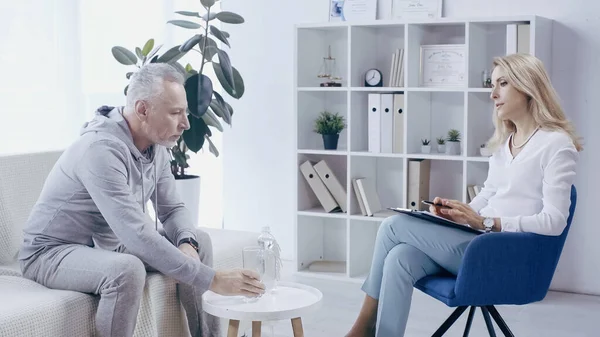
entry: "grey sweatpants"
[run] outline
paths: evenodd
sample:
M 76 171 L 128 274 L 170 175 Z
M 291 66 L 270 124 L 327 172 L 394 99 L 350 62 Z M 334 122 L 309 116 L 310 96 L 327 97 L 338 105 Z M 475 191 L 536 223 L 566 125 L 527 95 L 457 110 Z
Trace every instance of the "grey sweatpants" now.
M 96 335 L 100 337 L 133 336 L 135 326 L 145 283 L 146 271 L 154 271 L 137 257 L 124 251 L 110 251 L 79 245 L 63 245 L 47 250 L 35 258 L 22 262 L 23 276 L 49 288 L 75 291 L 100 295 L 99 303 L 96 315 Z M 185 310 L 192 337 L 206 337 L 220 336 L 218 318 L 205 313 L 201 306 L 201 292 L 186 284 L 180 283 L 178 287 L 181 302 Z M 200 261 L 206 265 L 212 266 L 213 260 L 212 244 L 208 234 L 198 229 L 197 234 Z

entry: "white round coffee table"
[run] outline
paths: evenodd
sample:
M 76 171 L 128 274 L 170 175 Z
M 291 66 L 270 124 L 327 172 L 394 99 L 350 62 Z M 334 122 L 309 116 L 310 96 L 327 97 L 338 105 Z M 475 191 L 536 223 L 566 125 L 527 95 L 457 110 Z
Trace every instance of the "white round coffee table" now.
M 301 317 L 306 314 L 316 309 L 321 305 L 322 293 L 316 288 L 296 283 L 280 282 L 278 286 L 273 293 L 269 293 L 256 300 L 247 303 L 242 296 L 223 296 L 210 291 L 205 292 L 202 297 L 204 311 L 215 316 L 229 319 L 228 337 L 237 337 L 240 320 L 252 321 L 252 336 L 257 337 L 261 336 L 261 322 L 266 321 L 290 319 L 295 337 L 303 337 L 303 331 Z

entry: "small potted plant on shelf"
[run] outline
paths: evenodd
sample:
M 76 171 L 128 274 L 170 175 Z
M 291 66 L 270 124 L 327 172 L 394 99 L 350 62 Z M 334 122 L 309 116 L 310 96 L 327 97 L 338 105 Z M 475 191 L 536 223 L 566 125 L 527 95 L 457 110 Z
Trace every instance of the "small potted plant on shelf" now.
M 481 144 L 480 147 L 480 152 L 481 156 L 488 157 L 492 155 L 492 153 L 486 146 L 486 144 Z
M 329 150 L 336 150 L 338 145 L 339 135 L 346 126 L 345 122 L 345 118 L 337 113 L 332 113 L 328 111 L 323 111 L 315 121 L 314 132 L 322 135 L 324 145 L 324 149 Z
M 446 150 L 446 154 L 451 155 L 460 155 L 461 152 L 460 133 L 457 129 L 452 129 L 448 131 L 448 136 L 446 140 L 446 145 L 447 143 Z
M 427 154 L 431 152 L 430 140 L 426 139 L 421 139 L 421 144 L 422 142 L 421 148 L 421 152 L 423 153 L 427 153 Z
M 445 139 L 443 137 L 439 137 L 438 139 L 437 137 L 437 148 L 439 153 L 445 153 Z

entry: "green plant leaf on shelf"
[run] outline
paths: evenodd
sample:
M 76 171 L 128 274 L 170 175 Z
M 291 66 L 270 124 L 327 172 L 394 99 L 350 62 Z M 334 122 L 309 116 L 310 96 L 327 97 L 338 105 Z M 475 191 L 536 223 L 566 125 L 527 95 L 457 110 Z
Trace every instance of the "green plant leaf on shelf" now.
M 200 18 L 200 16 L 198 12 L 184 11 L 175 11 L 176 14 L 184 15 L 185 16 L 196 17 Z
M 212 25 L 210 25 L 210 31 L 213 36 L 214 36 L 229 47 L 231 48 L 226 36 L 216 27 Z
M 202 27 L 201 25 L 195 22 L 190 21 L 186 20 L 170 20 L 166 23 L 169 23 L 183 28 L 190 29 L 197 29 Z
M 137 59 L 136 55 L 132 53 L 132 52 L 125 48 L 120 46 L 114 46 L 116 47 L 112 47 L 111 51 L 115 59 L 120 63 L 124 65 L 134 65 L 137 63 Z
M 190 114 L 197 118 L 201 118 L 205 113 L 212 100 L 213 87 L 212 82 L 208 76 L 201 74 L 196 74 L 187 79 L 185 87 L 188 105 L 188 109 L 190 110 Z
M 240 73 L 236 68 L 232 66 L 232 72 L 235 85 L 235 89 L 231 86 L 229 84 L 222 71 L 221 67 L 219 63 L 213 62 L 213 69 L 220 83 L 223 88 L 228 94 L 234 98 L 238 99 L 242 97 L 245 89 L 243 80 Z
M 243 17 L 238 14 L 228 11 L 222 11 L 218 13 L 217 12 L 216 17 L 222 22 L 232 24 L 239 24 L 244 23 L 244 21 Z

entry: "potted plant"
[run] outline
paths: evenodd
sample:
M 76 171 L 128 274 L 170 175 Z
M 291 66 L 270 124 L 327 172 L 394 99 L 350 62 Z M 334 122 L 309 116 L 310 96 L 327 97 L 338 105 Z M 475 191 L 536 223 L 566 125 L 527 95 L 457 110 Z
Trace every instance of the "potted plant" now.
M 338 145 L 339 135 L 346 126 L 344 117 L 336 113 L 332 113 L 328 111 L 323 111 L 315 121 L 314 132 L 322 135 L 324 145 L 324 149 L 329 150 L 336 150 Z
M 488 157 L 492 155 L 492 153 L 486 146 L 486 144 L 481 144 L 480 147 L 480 155 L 486 157 Z
M 427 153 L 427 154 L 431 152 L 430 140 L 426 139 L 421 139 L 421 144 L 422 142 L 421 148 L 421 152 L 423 153 Z
M 185 170 L 189 167 L 188 161 L 190 157 L 187 150 L 197 153 L 208 143 L 209 149 L 216 157 L 220 153 L 211 140 L 213 129 L 223 132 L 221 120 L 231 126 L 233 109 L 218 92 L 213 90 L 212 80 L 205 73 L 205 66 L 211 66 L 223 90 L 232 98 L 239 99 L 244 95 L 245 87 L 241 74 L 232 64 L 226 51 L 220 48 L 224 46 L 230 47 L 229 33 L 220 30 L 210 22 L 218 19 L 221 23 L 240 24 L 244 22 L 243 17 L 230 11 L 212 12 L 216 0 L 201 0 L 200 4 L 206 12 L 202 16 L 199 12 L 185 11 L 175 11 L 176 14 L 188 17 L 195 21 L 177 19 L 166 22 L 195 32 L 189 39 L 180 45 L 174 46 L 161 55 L 157 54 L 163 45 L 154 46 L 154 39 L 149 39 L 142 48 L 136 46 L 135 53 L 121 46 L 112 47 L 112 54 L 117 61 L 125 65 L 140 67 L 148 63 L 161 62 L 168 63 L 177 68 L 185 75 L 185 87 L 188 104 L 190 128 L 183 133 L 176 145 L 169 150 L 172 156 L 171 168 L 177 183 L 177 188 L 186 205 L 197 219 L 199 203 L 200 183 L 200 176 L 186 174 Z M 197 71 L 189 62 L 185 67 L 177 62 L 191 50 L 198 52 L 198 66 Z M 129 79 L 133 72 L 128 72 L 125 77 Z M 223 42 L 220 47 L 216 40 Z M 123 91 L 127 94 L 127 86 Z
M 448 131 L 448 136 L 446 140 L 446 154 L 451 155 L 460 155 L 461 151 L 460 137 L 460 133 L 457 129 L 452 129 Z
M 445 139 L 443 137 L 439 137 L 438 139 L 437 137 L 437 145 L 438 153 L 445 153 Z

